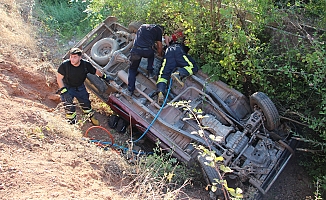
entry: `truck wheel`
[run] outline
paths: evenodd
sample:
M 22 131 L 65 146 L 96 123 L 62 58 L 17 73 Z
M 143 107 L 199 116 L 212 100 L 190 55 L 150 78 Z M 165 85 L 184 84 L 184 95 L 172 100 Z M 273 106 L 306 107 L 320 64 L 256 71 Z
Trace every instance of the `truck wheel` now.
M 198 157 L 198 161 L 202 170 L 204 176 L 207 183 L 211 185 L 211 184 L 216 182 L 214 179 L 222 180 L 220 173 L 214 168 L 205 164 L 205 162 L 209 162 L 203 156 L 199 155 Z M 222 185 L 218 184 L 217 187 L 218 187 L 217 189 L 213 195 L 213 198 L 211 194 L 211 197 L 213 199 L 225 199 Z M 212 190 L 211 192 L 213 193 Z
M 89 73 L 87 75 L 87 80 L 88 80 L 90 85 L 92 85 L 92 88 L 96 88 L 97 89 L 93 90 L 95 93 L 99 95 L 103 95 L 108 88 L 108 87 L 103 81 L 102 79 L 97 76 Z
M 139 29 L 142 24 L 141 22 L 131 22 L 128 27 L 129 32 L 132 33 L 136 33 L 138 29 Z
M 108 126 L 113 129 L 116 128 L 117 125 L 120 118 L 116 115 L 110 115 L 108 122 Z
M 112 55 L 119 47 L 117 41 L 111 38 L 103 38 L 95 43 L 92 47 L 91 50 L 91 55 L 92 59 L 100 65 L 106 65 L 109 61 L 109 60 Z
M 126 121 L 121 118 L 120 118 L 117 123 L 116 130 L 120 133 L 125 133 L 127 128 L 128 124 Z
M 264 126 L 265 126 L 267 130 L 273 130 L 278 127 L 280 123 L 280 119 L 279 114 L 274 104 L 271 100 L 265 93 L 261 92 L 256 92 L 250 96 L 250 105 L 252 110 L 256 110 L 259 109 L 263 114 L 265 119 L 264 122 Z

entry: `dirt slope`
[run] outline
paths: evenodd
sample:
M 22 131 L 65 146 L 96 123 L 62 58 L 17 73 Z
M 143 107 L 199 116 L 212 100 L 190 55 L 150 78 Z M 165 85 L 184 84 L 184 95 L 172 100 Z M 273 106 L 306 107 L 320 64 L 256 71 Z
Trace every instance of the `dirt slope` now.
M 34 37 L 37 31 L 24 21 L 22 9 L 10 0 L 0 0 L 1 25 L 0 40 L 0 106 L 2 113 L 0 120 L 0 199 L 85 199 L 124 199 L 116 193 L 113 194 L 109 186 L 122 184 L 123 180 L 122 172 L 126 169 L 111 170 L 118 166 L 110 167 L 113 162 L 125 162 L 117 153 L 101 151 L 81 139 L 85 130 L 91 125 L 87 122 L 79 126 L 69 126 L 63 121 L 62 108 L 58 102 L 58 96 L 53 95 L 57 88 L 53 64 L 41 56 L 41 48 L 47 49 L 43 46 L 37 46 L 42 38 Z M 98 114 L 102 124 L 106 124 L 105 119 Z
M 91 125 L 87 122 L 72 126 L 68 125 L 64 120 L 63 109 L 55 92 L 57 88 L 55 80 L 55 65 L 60 59 L 60 55 L 54 54 L 53 49 L 59 49 L 53 38 L 40 35 L 35 26 L 37 22 L 30 19 L 31 4 L 25 1 L 0 0 L 0 22 L 1 26 L 0 37 L 0 106 L 2 113 L 0 120 L 0 199 L 127 199 L 122 194 L 128 184 L 131 170 L 129 165 L 119 154 L 111 150 L 103 151 L 81 139 Z M 275 186 L 271 190 L 266 199 L 282 199 L 286 195 L 286 199 L 305 199 L 307 195 L 312 195 L 312 190 L 307 187 L 312 183 L 306 179 L 306 174 L 302 174 L 302 169 L 294 162 L 290 162 L 294 167 L 287 167 L 288 174 L 282 175 Z M 92 95 L 92 100 L 95 105 L 96 115 L 104 127 L 108 129 L 106 120 L 107 116 L 106 110 L 100 104 L 96 104 L 96 98 Z M 207 192 L 203 188 L 191 189 L 184 199 L 208 199 Z M 289 188 L 284 190 L 284 185 Z M 296 188 L 296 184 L 301 186 Z

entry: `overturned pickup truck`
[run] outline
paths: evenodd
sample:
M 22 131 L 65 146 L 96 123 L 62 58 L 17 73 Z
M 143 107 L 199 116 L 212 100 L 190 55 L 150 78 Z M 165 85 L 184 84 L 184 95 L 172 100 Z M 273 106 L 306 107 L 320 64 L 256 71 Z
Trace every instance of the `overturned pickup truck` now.
M 230 186 L 242 188 L 245 193 L 244 198 L 251 199 L 257 199 L 268 191 L 279 175 L 293 154 L 292 147 L 296 144 L 290 138 L 288 133 L 283 132 L 280 128 L 280 118 L 277 110 L 272 101 L 263 92 L 257 92 L 251 95 L 249 99 L 239 92 L 220 81 L 214 82 L 208 82 L 208 76 L 200 71 L 184 80 L 184 86 L 177 84 L 171 84 L 167 98 L 168 104 L 163 104 L 163 108 L 157 104 L 156 80 L 147 77 L 146 67 L 147 63 L 143 58 L 136 79 L 136 90 L 133 96 L 128 96 L 126 92 L 128 78 L 129 58 L 129 52 L 133 44 L 134 33 L 141 24 L 131 23 L 128 28 L 118 23 L 116 17 L 108 17 L 105 21 L 83 38 L 75 47 L 83 49 L 83 57 L 92 63 L 92 65 L 105 73 L 114 77 L 114 81 L 107 83 L 96 76 L 89 74 L 86 81 L 87 88 L 95 93 L 103 102 L 107 103 L 116 114 L 110 117 L 109 124 L 121 132 L 125 130 L 126 122 L 131 122 L 130 126 L 142 132 L 146 132 L 146 137 L 154 142 L 159 140 L 161 148 L 173 150 L 173 155 L 181 161 L 189 165 L 198 161 L 206 179 L 210 185 L 222 176 L 215 168 L 206 165 L 206 159 L 195 146 L 201 145 L 215 152 L 216 156 L 222 156 L 224 165 L 229 167 L 233 171 L 222 175 L 227 180 Z M 186 102 L 193 108 L 200 109 L 205 117 L 199 120 L 188 119 L 191 111 L 171 104 L 182 101 Z M 212 196 L 214 198 L 229 199 L 221 186 Z M 160 69 L 160 60 L 156 58 L 154 63 L 156 72 Z M 203 134 L 197 134 L 199 129 L 203 129 Z M 212 135 L 220 140 L 212 140 Z M 69 54 L 65 54 L 65 58 L 69 58 Z

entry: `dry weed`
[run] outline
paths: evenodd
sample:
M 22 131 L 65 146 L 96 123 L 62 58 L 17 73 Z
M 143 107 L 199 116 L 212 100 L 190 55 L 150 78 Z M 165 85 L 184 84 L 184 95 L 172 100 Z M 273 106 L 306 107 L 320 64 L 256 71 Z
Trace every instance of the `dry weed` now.
M 18 9 L 16 3 L 9 0 L 1 0 L 0 5 L 0 16 L 1 14 L 0 22 L 1 26 L 0 39 L 0 54 L 6 55 L 14 57 L 18 60 L 22 58 L 27 58 L 36 57 L 37 48 L 35 40 L 33 37 L 33 32 L 31 27 L 22 20 Z
M 138 174 L 134 175 L 135 177 L 128 185 L 123 187 L 119 192 L 127 199 L 141 199 L 143 200 L 162 199 L 166 200 L 171 199 L 180 199 L 181 196 L 186 199 L 186 194 L 181 190 L 184 188 L 190 183 L 187 181 L 183 184 L 181 186 L 177 186 L 172 183 L 167 183 L 167 177 L 163 176 L 164 177 L 153 177 L 153 170 L 159 170 L 157 169 L 144 169 L 144 168 L 140 171 L 138 171 Z
M 44 76 L 46 80 L 46 83 L 49 87 L 51 83 L 55 82 L 56 72 L 55 68 L 52 62 L 46 61 L 45 61 L 41 63 L 37 66 L 37 70 Z

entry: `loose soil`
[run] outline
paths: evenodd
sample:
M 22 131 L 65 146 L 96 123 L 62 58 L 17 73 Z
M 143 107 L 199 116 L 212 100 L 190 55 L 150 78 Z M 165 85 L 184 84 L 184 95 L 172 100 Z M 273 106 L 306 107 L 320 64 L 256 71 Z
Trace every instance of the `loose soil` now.
M 106 151 L 86 141 L 84 135 L 89 134 L 107 136 L 106 132 L 102 130 L 89 130 L 91 124 L 80 117 L 78 125 L 69 125 L 64 121 L 63 108 L 58 96 L 54 94 L 57 88 L 55 77 L 56 66 L 60 63 L 61 58 L 64 53 L 53 36 L 44 35 L 39 31 L 40 27 L 38 22 L 31 18 L 31 4 L 25 1 L 0 0 L 0 9 L 2 30 L 0 34 L 0 106 L 2 110 L 2 116 L 0 120 L 0 199 L 140 199 L 128 194 L 135 167 L 120 153 L 110 148 Z M 265 200 L 278 199 L 298 200 L 303 199 L 313 199 L 313 190 L 312 180 L 298 164 L 294 156 L 264 198 Z M 107 124 L 107 119 L 110 114 L 110 109 L 101 103 L 95 96 L 91 95 L 92 103 L 102 126 L 111 132 L 117 143 L 124 143 L 128 135 L 122 136 L 109 128 Z M 209 199 L 208 193 L 205 189 L 205 185 L 198 182 L 193 186 L 189 186 L 183 189 L 179 199 Z M 63 49 L 69 49 L 68 45 Z

